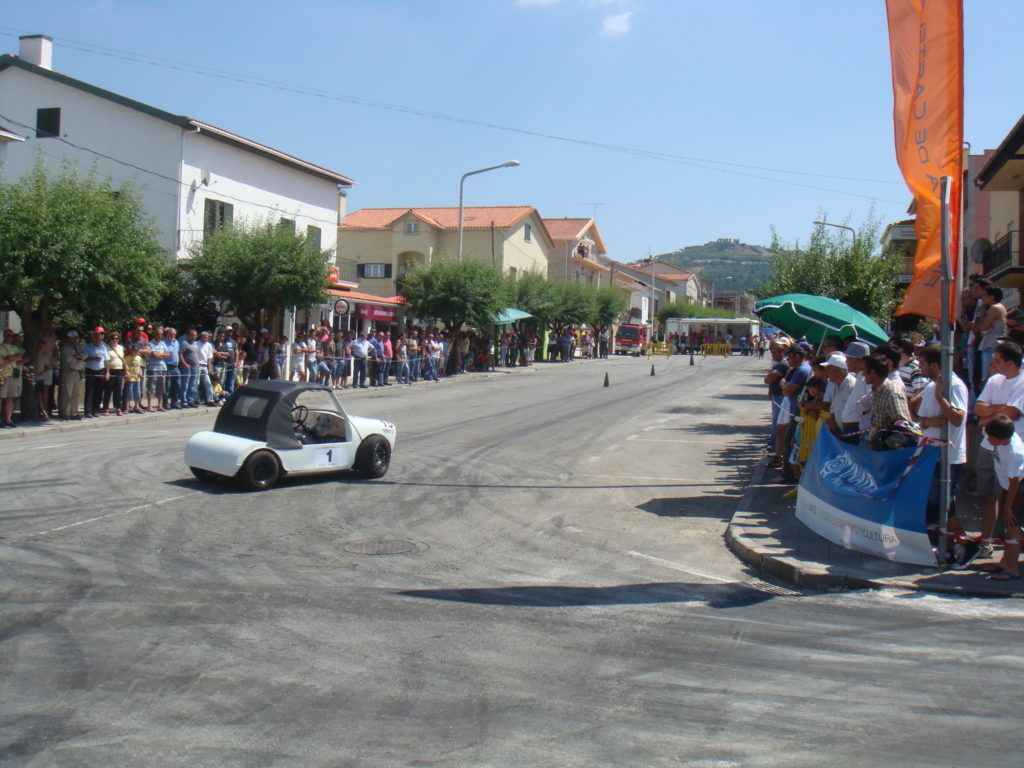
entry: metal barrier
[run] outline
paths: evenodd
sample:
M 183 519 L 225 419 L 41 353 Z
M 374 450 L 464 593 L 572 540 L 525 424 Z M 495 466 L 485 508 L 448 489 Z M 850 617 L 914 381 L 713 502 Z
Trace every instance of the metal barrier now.
M 720 355 L 724 357 L 729 357 L 732 353 L 732 348 L 731 344 L 722 344 L 715 343 L 711 344 L 701 344 L 700 351 L 702 356 L 709 356 Z
M 663 355 L 670 357 L 675 354 L 676 350 L 675 345 L 670 342 L 648 342 L 645 346 L 645 353 L 648 358 L 651 358 L 655 355 Z

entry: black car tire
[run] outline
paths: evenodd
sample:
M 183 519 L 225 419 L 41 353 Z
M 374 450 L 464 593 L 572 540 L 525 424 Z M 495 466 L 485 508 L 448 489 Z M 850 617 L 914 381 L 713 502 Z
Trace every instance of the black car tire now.
M 378 478 L 385 475 L 390 465 L 391 449 L 390 443 L 383 437 L 379 435 L 371 435 L 362 441 L 357 451 L 354 469 L 367 478 Z
M 197 479 L 207 481 L 215 480 L 218 476 L 214 473 L 197 467 L 191 466 L 189 468 L 192 473 Z
M 276 482 L 280 474 L 280 466 L 277 459 L 271 452 L 264 450 L 253 452 L 246 460 L 236 476 L 243 488 L 253 491 L 262 491 L 271 488 Z

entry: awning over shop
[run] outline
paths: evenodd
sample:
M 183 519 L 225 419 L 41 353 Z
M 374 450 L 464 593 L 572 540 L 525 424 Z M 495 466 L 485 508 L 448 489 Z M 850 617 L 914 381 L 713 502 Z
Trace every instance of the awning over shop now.
M 517 322 L 520 320 L 535 317 L 527 312 L 513 308 L 506 308 L 497 314 L 494 319 L 494 325 L 505 325 Z

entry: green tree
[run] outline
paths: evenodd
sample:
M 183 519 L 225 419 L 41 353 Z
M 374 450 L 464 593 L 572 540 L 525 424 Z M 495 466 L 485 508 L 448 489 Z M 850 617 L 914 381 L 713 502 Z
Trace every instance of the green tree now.
M 556 304 L 551 321 L 552 330 L 559 334 L 569 327 L 579 325 L 590 322 L 594 315 L 596 303 L 594 288 L 578 283 L 555 283 Z
M 593 307 L 589 322 L 595 331 L 599 334 L 609 326 L 620 321 L 629 308 L 629 297 L 617 288 L 610 286 L 603 288 L 594 289 L 593 298 Z
M 547 327 L 554 316 L 557 302 L 557 293 L 556 284 L 540 272 L 527 272 L 517 277 L 506 277 L 506 293 L 509 306 L 519 309 L 533 315 L 542 329 Z
M 27 350 L 33 349 L 45 324 L 52 322 L 74 326 L 84 323 L 118 324 L 155 306 L 162 294 L 167 261 L 138 196 L 129 183 L 116 188 L 109 179 L 100 179 L 94 169 L 83 177 L 68 163 L 55 175 L 50 175 L 41 156 L 34 169 L 13 184 L 0 184 L 0 309 L 16 311 L 22 322 Z M 25 397 L 24 406 L 35 415 L 35 398 Z
M 852 238 L 845 232 L 819 224 L 813 231 L 806 249 L 798 243 L 786 244 L 772 229 L 773 277 L 756 291 L 760 298 L 789 293 L 803 293 L 831 297 L 847 304 L 881 322 L 889 318 L 899 298 L 894 289 L 895 279 L 902 266 L 901 256 L 883 256 L 878 246 L 880 223 L 870 216 Z
M 436 259 L 430 266 L 414 270 L 404 277 L 401 284 L 401 295 L 411 307 L 414 316 L 442 322 L 455 333 L 453 364 L 457 370 L 461 363 L 462 329 L 464 325 L 487 329 L 493 324 L 494 318 L 508 303 L 508 288 L 499 269 L 489 264 L 474 260 L 457 261 L 449 259 Z
M 237 220 L 232 226 L 221 228 L 209 234 L 191 249 L 193 275 L 197 292 L 209 296 L 215 296 L 225 302 L 248 328 L 260 327 L 265 317 L 268 321 L 277 319 L 286 308 L 307 309 L 323 301 L 325 296 L 329 253 L 320 250 L 304 235 L 266 221 L 246 222 Z

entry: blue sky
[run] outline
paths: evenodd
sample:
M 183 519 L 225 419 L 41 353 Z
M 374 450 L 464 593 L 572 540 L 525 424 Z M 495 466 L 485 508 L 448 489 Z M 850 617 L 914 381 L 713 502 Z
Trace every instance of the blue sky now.
M 623 261 L 724 237 L 767 245 L 773 225 L 785 241 L 805 240 L 818 216 L 858 226 L 872 208 L 883 223 L 904 217 L 909 198 L 896 164 L 893 146 L 891 78 L 883 0 L 477 0 L 295 0 L 288 2 L 105 0 L 39 0 L 6 6 L 0 25 L 0 51 L 16 53 L 18 34 L 48 34 L 55 40 L 54 69 L 164 109 L 218 124 L 350 176 L 358 182 L 347 199 L 350 212 L 364 207 L 457 205 L 460 174 L 516 158 L 522 166 L 474 176 L 466 181 L 466 205 L 534 205 L 544 217 L 596 217 L 610 255 Z M 1015 60 L 1021 0 L 965 1 L 965 137 L 974 150 L 996 147 L 1024 111 Z

